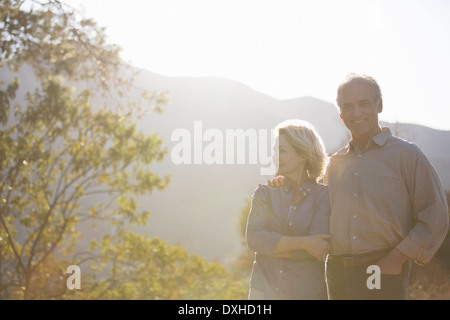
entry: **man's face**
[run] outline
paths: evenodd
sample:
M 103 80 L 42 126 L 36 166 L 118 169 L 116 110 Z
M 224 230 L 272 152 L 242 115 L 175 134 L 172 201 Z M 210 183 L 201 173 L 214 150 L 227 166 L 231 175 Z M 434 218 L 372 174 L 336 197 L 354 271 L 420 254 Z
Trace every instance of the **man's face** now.
M 381 97 L 377 102 L 373 88 L 368 84 L 362 81 L 354 81 L 345 86 L 342 91 L 340 107 L 340 114 L 346 126 L 351 132 L 353 138 L 360 138 L 362 137 L 369 138 L 375 135 L 379 130 L 378 115 L 382 110 L 382 101 Z

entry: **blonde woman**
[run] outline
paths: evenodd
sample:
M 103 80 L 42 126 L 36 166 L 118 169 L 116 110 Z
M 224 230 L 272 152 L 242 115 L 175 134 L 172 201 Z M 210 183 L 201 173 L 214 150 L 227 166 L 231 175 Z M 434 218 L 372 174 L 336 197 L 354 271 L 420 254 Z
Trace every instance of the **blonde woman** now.
M 327 157 L 323 143 L 313 126 L 307 122 L 293 119 L 279 124 L 275 129 L 276 141 L 274 147 L 274 161 L 277 166 L 277 175 L 282 175 L 285 179 L 283 188 L 271 188 L 267 184 L 261 185 L 254 192 L 246 230 L 246 237 L 249 248 L 256 252 L 250 282 L 249 299 L 327 299 L 327 292 L 324 277 L 324 258 L 329 249 L 328 240 L 328 225 L 330 209 L 327 187 L 319 182 L 323 175 L 327 165 Z

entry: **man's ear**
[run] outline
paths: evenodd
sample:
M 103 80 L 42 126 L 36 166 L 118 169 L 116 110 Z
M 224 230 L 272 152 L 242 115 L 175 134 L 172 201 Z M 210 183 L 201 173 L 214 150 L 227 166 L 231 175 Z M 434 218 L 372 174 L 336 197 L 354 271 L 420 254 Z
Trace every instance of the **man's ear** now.
M 378 103 L 378 113 L 381 113 L 383 109 L 383 101 L 381 97 L 380 96 Z

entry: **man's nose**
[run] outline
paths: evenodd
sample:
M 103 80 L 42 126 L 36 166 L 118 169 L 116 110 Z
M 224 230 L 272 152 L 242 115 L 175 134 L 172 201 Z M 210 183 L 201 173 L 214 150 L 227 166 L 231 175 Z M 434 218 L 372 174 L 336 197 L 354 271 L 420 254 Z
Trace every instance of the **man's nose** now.
M 358 106 L 354 106 L 352 110 L 352 115 L 355 116 L 359 116 L 363 114 L 361 113 L 363 113 L 361 108 Z

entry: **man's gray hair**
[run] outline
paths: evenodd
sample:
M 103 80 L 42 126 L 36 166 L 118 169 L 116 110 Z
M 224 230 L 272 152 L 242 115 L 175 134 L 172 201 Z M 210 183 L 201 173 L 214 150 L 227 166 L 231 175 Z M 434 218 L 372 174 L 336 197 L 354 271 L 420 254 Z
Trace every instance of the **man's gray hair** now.
M 337 96 L 336 101 L 338 106 L 340 107 L 340 106 L 342 91 L 346 86 L 352 82 L 356 81 L 360 81 L 364 82 L 368 84 L 373 88 L 375 96 L 375 101 L 378 101 L 382 96 L 381 90 L 377 82 L 373 77 L 366 75 L 362 74 L 362 75 L 355 73 L 349 73 L 346 77 L 344 81 L 339 85 L 337 92 Z

